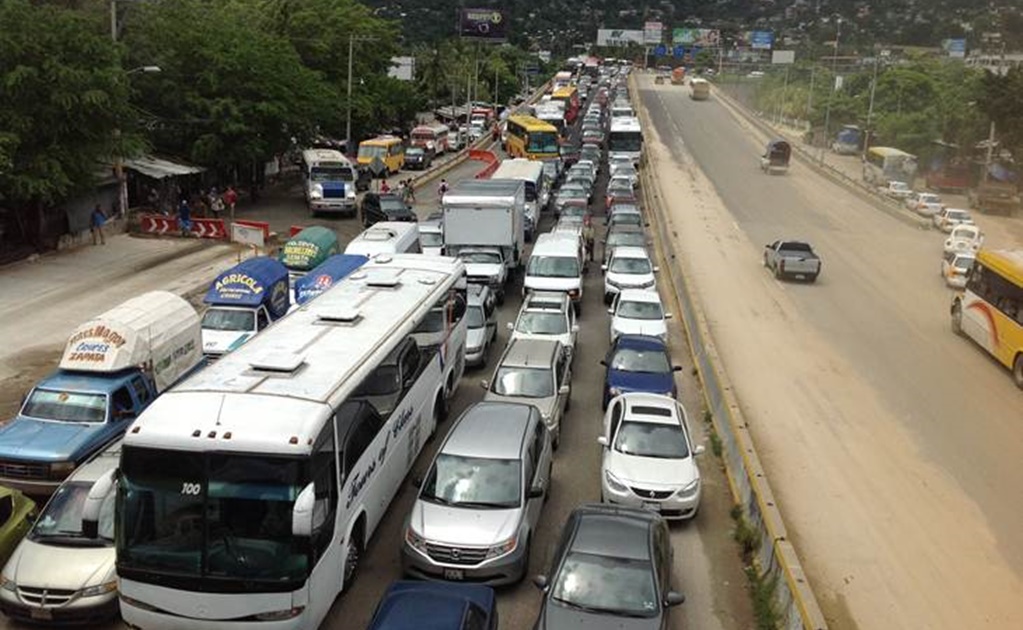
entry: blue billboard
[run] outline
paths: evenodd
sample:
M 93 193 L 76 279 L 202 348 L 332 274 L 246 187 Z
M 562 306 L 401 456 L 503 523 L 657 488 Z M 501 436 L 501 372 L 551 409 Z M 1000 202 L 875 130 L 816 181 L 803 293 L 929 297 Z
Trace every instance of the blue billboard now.
M 768 50 L 772 49 L 774 36 L 772 31 L 751 31 L 749 37 L 750 45 L 752 49 Z

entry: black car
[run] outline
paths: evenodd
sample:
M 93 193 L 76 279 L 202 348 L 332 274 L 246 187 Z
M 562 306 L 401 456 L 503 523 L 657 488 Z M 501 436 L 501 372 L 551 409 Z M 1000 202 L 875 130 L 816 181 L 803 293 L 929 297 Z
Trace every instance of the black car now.
M 684 595 L 672 590 L 672 550 L 667 522 L 658 515 L 647 510 L 592 503 L 575 509 L 568 518 L 552 562 L 550 574 L 535 577 L 534 582 L 543 593 L 544 598 L 535 628 L 539 630 L 570 628 L 601 630 L 605 628 L 656 629 L 665 628 L 668 608 L 684 603 Z
M 408 147 L 405 153 L 405 168 L 409 170 L 424 170 L 430 168 L 434 156 L 432 151 L 428 151 L 420 147 Z
M 418 222 L 418 218 L 412 207 L 406 204 L 399 196 L 392 194 L 381 194 L 367 191 L 363 198 L 361 206 L 362 218 L 364 226 L 368 227 L 380 221 L 391 221 Z

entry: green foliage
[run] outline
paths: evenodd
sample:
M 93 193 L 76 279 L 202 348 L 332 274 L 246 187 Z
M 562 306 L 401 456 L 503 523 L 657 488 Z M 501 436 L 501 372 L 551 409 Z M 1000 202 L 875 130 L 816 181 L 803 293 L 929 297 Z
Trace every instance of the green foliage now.
M 984 97 L 980 105 L 995 123 L 1003 146 L 1007 147 L 1019 161 L 1023 156 L 1023 68 L 1016 67 L 1003 76 L 989 73 L 983 77 L 981 84 Z
M 84 16 L 49 6 L 34 7 L 24 0 L 4 0 L 0 6 L 0 80 L 0 198 L 16 209 L 53 204 L 90 185 L 117 152 L 139 147 L 139 138 L 115 132 L 120 123 L 131 118 L 128 102 L 128 78 L 120 66 L 116 47 L 107 36 L 92 30 L 90 21 Z

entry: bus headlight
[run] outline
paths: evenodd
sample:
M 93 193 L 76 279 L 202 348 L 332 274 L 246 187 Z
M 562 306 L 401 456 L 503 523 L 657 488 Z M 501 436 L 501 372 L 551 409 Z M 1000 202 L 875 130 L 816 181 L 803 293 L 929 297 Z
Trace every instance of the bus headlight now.
M 323 190 L 322 185 L 316 184 L 311 187 L 309 191 L 309 195 L 311 199 L 323 199 Z

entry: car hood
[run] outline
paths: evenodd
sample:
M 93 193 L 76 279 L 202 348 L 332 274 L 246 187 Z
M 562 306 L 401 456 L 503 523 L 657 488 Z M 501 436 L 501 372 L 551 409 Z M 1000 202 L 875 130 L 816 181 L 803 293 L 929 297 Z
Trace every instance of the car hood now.
M 613 329 L 620 334 L 630 334 L 652 336 L 660 336 L 666 334 L 667 330 L 666 324 L 664 320 L 646 320 L 615 317 L 612 323 Z
M 475 349 L 482 347 L 486 338 L 486 327 L 481 328 L 468 328 L 466 334 L 466 347 Z
M 519 331 L 515 331 L 511 333 L 513 338 L 520 339 L 556 340 L 562 342 L 560 343 L 571 351 L 574 349 L 573 347 L 571 334 L 567 333 L 554 335 L 542 334 L 524 333 Z
M 645 488 L 656 489 L 677 489 L 687 485 L 699 477 L 699 470 L 692 457 L 681 459 L 667 459 L 635 456 L 621 453 L 612 449 L 606 449 L 605 465 L 619 480 L 630 485 L 634 483 Z
M 537 630 L 658 630 L 661 626 L 661 617 L 641 618 L 625 617 L 587 612 L 570 608 L 549 601 L 544 604 L 543 617 L 537 625 Z
M 84 423 L 45 421 L 19 416 L 0 429 L 0 457 L 39 461 L 65 461 L 70 459 L 98 436 L 109 431 L 107 423 Z
M 537 408 L 545 418 L 551 418 L 558 399 L 556 395 L 543 398 L 530 398 L 510 396 L 501 396 L 489 390 L 484 397 L 484 401 L 489 402 L 503 402 L 525 404 L 530 404 Z
M 84 547 L 45 545 L 24 538 L 5 567 L 5 573 L 15 581 L 19 586 L 67 590 L 76 590 L 109 582 L 115 580 L 115 547 Z
M 613 282 L 618 286 L 641 286 L 655 281 L 655 277 L 652 273 L 642 274 L 621 273 L 609 271 L 606 274 L 606 279 Z
M 526 276 L 524 280 L 524 285 L 526 289 L 541 291 L 552 291 L 567 292 L 580 289 L 581 279 L 577 277 L 566 278 L 554 277 L 548 277 Z
M 417 499 L 410 517 L 411 528 L 428 541 L 455 546 L 489 546 L 511 538 L 517 533 L 522 512 L 520 508 L 508 509 L 493 509 L 461 508 L 436 504 Z
M 465 263 L 466 275 L 470 277 L 477 276 L 477 277 L 484 276 L 488 277 L 499 276 L 504 269 L 504 266 L 500 264 L 486 263 Z
M 618 370 L 610 370 L 608 376 L 608 385 L 620 389 L 622 393 L 631 392 L 643 392 L 663 394 L 670 394 L 674 388 L 672 373 L 658 373 L 630 372 Z
M 203 329 L 201 332 L 203 352 L 210 354 L 223 354 L 232 351 L 246 342 L 253 334 L 251 331 L 233 331 L 211 330 Z

